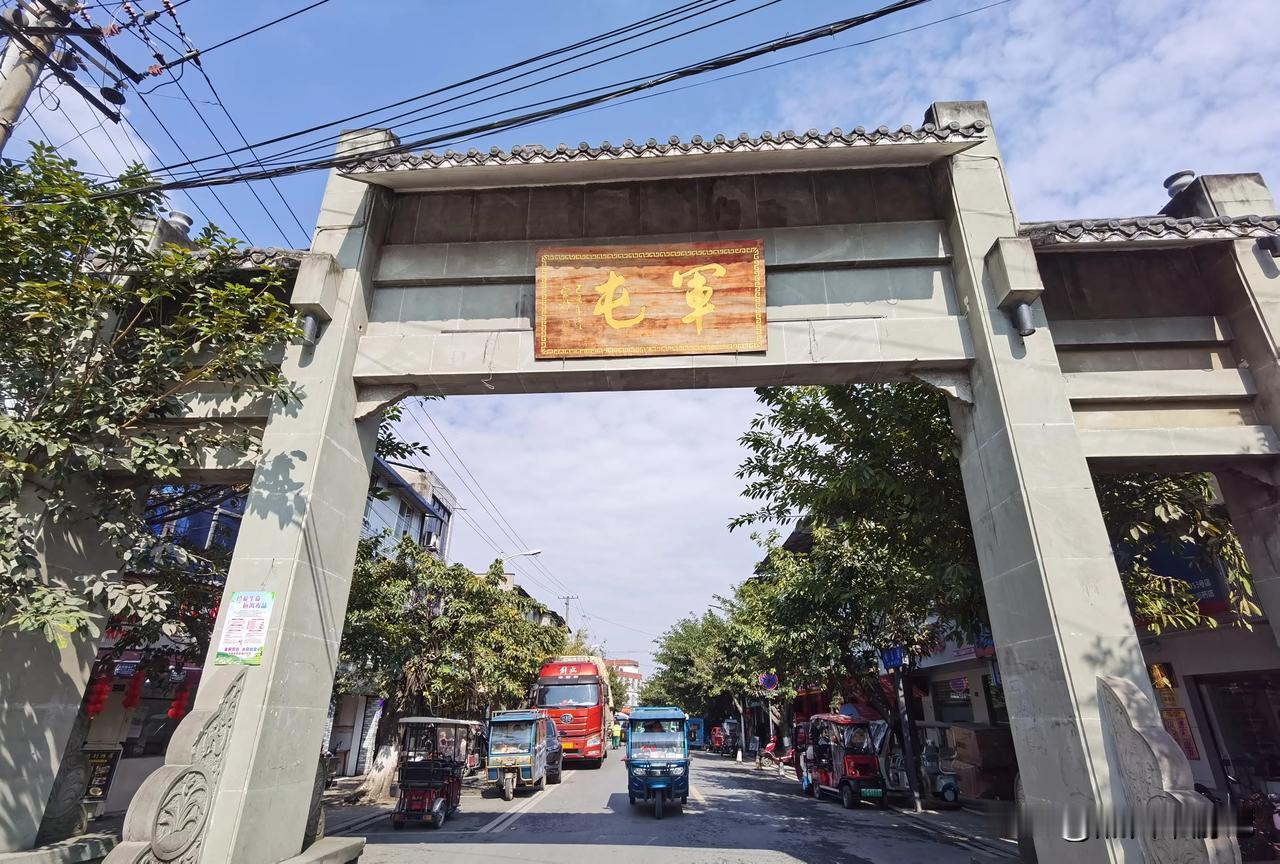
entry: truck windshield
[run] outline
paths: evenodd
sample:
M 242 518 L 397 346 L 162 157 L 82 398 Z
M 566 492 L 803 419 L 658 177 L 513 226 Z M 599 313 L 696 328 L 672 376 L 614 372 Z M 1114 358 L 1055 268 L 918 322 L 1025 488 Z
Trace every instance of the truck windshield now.
M 594 706 L 599 703 L 599 685 L 594 683 L 568 684 L 544 685 L 539 687 L 538 698 L 538 707 L 581 707 Z
M 676 720 L 631 721 L 629 735 L 631 752 L 635 755 L 647 758 L 684 758 L 684 722 Z
M 529 752 L 530 748 L 532 726 L 531 722 L 512 722 L 510 723 L 495 723 L 491 725 L 490 744 L 490 752 L 494 754 L 525 753 Z

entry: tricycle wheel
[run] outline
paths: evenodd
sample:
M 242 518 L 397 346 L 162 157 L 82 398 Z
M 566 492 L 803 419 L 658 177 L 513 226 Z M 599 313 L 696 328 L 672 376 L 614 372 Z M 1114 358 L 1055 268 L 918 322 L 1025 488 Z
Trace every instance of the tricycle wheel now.
M 502 788 L 502 797 L 504 801 L 513 801 L 515 790 L 515 780 L 514 775 L 509 774 L 504 777 Z
M 404 823 L 400 821 L 392 820 L 392 825 L 393 829 L 398 831 L 404 829 Z
M 846 809 L 853 809 L 857 802 L 852 785 L 846 782 L 840 786 L 840 797 L 842 806 Z
M 540 778 L 536 787 L 536 791 L 541 792 L 545 791 L 547 783 L 547 775 L 545 771 L 541 778 Z
M 553 773 L 548 772 L 548 783 L 555 785 L 562 783 L 562 768 L 557 770 Z
M 434 817 L 431 822 L 432 828 L 434 829 L 438 829 L 442 827 L 446 819 L 447 812 L 447 808 L 442 808 Z
M 636 806 L 636 799 L 634 794 L 628 793 L 629 805 Z
M 654 814 L 655 818 L 661 820 L 664 814 L 664 807 L 665 793 L 660 790 L 655 797 L 654 806 Z
M 681 797 L 681 805 L 683 806 L 687 805 L 688 800 L 688 796 L 686 795 Z

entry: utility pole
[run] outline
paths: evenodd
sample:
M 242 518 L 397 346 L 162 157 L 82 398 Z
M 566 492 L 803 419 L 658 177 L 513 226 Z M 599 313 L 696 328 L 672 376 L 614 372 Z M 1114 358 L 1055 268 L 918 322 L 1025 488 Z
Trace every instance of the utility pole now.
M 565 607 L 565 623 L 567 627 L 569 625 L 570 607 L 571 601 L 579 599 L 578 595 L 566 595 L 557 597 L 557 599 L 564 601 Z
M 57 37 L 33 35 L 27 38 L 34 51 L 11 34 L 0 62 L 0 154 L 6 146 L 44 67 L 45 58 L 51 55 Z M 31 26 L 54 27 L 58 22 L 47 8 L 39 20 L 33 19 L 21 5 L 4 14 L 8 25 L 21 31 Z

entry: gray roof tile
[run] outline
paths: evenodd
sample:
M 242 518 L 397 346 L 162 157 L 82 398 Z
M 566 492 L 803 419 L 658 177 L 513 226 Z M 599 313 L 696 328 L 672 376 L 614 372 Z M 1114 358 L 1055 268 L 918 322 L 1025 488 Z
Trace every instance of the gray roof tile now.
M 508 152 L 494 146 L 485 153 L 473 147 L 465 152 L 449 150 L 443 152 L 427 151 L 421 154 L 396 153 L 372 157 L 343 169 L 348 175 L 436 168 L 490 166 L 666 157 L 734 152 L 754 152 L 892 145 L 899 144 L 977 141 L 988 136 L 987 125 L 979 121 L 967 126 L 953 123 L 940 127 L 928 124 L 916 129 L 908 125 L 892 130 L 885 126 L 870 130 L 860 127 L 848 132 L 838 128 L 822 134 L 814 128 L 802 133 L 786 130 L 775 132 L 766 131 L 754 137 L 744 132 L 732 138 L 719 133 L 709 140 L 697 134 L 685 142 L 676 135 L 661 143 L 651 138 L 641 144 L 628 139 L 619 146 L 605 141 L 595 147 L 583 141 L 575 147 L 562 143 L 553 147 L 541 145 L 517 145 Z
M 1124 218 L 1025 223 L 1020 228 L 1020 235 L 1027 238 L 1037 247 L 1051 247 L 1140 242 L 1156 242 L 1260 238 L 1280 234 L 1280 215 L 1229 217 L 1198 217 L 1178 218 L 1156 215 Z

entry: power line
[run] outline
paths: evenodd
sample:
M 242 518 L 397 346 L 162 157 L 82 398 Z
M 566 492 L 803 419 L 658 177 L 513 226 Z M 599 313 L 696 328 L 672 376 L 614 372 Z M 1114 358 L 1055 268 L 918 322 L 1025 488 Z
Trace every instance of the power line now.
M 139 93 L 139 99 L 161 129 L 178 151 L 185 158 L 189 158 L 185 151 L 174 136 L 152 108 L 146 98 Z M 225 203 L 214 189 L 209 189 L 214 198 L 236 228 L 240 232 L 245 241 L 251 243 L 248 234 L 238 222 Z
M 196 67 L 201 74 L 214 97 L 217 105 L 221 109 L 243 143 L 247 145 L 248 141 L 242 129 L 231 114 L 202 66 L 197 62 Z M 287 200 L 273 177 L 269 179 L 270 184 L 302 233 L 304 246 L 310 246 L 310 231 L 304 226 L 295 209 Z M 255 159 L 255 163 L 260 167 L 265 167 L 254 150 L 250 148 L 249 152 Z
M 198 57 L 193 64 L 205 82 L 217 105 L 238 135 L 243 144 L 248 145 L 248 141 L 242 129 L 229 110 Z M 289 213 L 303 236 L 303 246 L 309 246 L 310 233 L 283 194 L 275 180 L 271 178 L 270 184 L 281 202 Z M 190 48 L 194 48 L 175 12 L 176 6 L 168 0 L 164 0 L 165 9 L 173 21 L 177 31 L 170 30 Z M 268 212 L 269 217 L 287 243 L 285 232 Z M 184 98 L 195 107 L 191 97 L 179 83 L 178 85 Z M 250 146 L 249 152 L 257 161 L 257 154 Z M 218 142 L 227 156 L 225 146 Z M 262 167 L 260 160 L 255 163 Z M 265 205 L 258 199 L 266 211 Z M 161 22 L 161 26 L 168 27 Z M 173 76 L 172 69 L 169 74 Z
M 871 38 L 808 53 L 799 56 L 720 76 L 704 81 L 699 81 L 657 92 L 645 94 L 595 107 L 572 112 L 574 116 L 604 110 L 700 87 L 739 77 L 780 67 L 804 60 L 875 43 L 935 26 L 1013 2 L 1013 0 L 997 0 L 985 5 Z
M 206 49 L 193 50 L 182 57 L 165 65 L 165 69 L 202 57 L 215 50 L 262 31 L 277 24 L 281 23 L 326 3 L 331 0 L 318 0 L 307 6 L 224 40 Z
M 932 0 L 900 0 L 877 10 L 837 21 L 790 36 L 779 38 L 753 47 L 667 72 L 655 78 L 549 108 L 469 128 L 365 152 L 354 156 L 348 155 L 298 163 L 293 165 L 228 177 L 224 173 L 156 185 L 154 189 L 191 188 L 228 184 L 248 179 L 263 179 L 328 168 L 352 166 L 367 159 L 437 145 L 454 139 L 516 128 L 691 77 L 742 63 L 759 56 L 834 35 L 892 14 L 927 3 Z M 132 193 L 126 190 L 99 193 L 104 197 Z M 241 165 L 221 170 L 239 170 Z
M 748 9 L 687 30 L 658 39 L 625 51 L 477 99 L 430 113 L 423 112 L 537 73 L 673 25 L 677 24 L 738 1 L 734 0 L 720 0 L 713 5 L 677 19 L 570 56 L 547 65 L 410 110 L 377 121 L 378 129 L 365 133 L 370 136 L 382 131 L 400 129 L 414 122 L 438 117 L 466 108 L 492 101 L 597 67 L 714 27 L 777 4 L 783 0 L 768 0 Z M 302 145 L 275 154 L 267 159 L 273 162 L 319 149 L 332 149 L 332 139 L 327 137 L 319 141 Z
M 438 455 L 453 469 L 455 475 L 494 524 L 518 548 L 530 548 L 528 544 L 521 538 L 488 495 L 452 445 L 444 440 L 444 448 L 437 448 Z M 428 441 L 433 440 L 411 407 L 405 414 L 409 417 Z M 567 586 L 544 566 L 542 568 L 548 577 L 561 587 L 548 586 L 553 591 L 568 590 Z M 427 416 L 443 441 L 443 434 L 428 414 Z M 536 565 L 540 563 L 533 559 Z
M 504 532 L 523 548 L 531 548 L 529 544 L 506 518 L 478 479 L 452 445 L 443 431 L 429 414 L 424 410 L 423 414 L 436 432 L 441 442 L 454 457 L 465 473 L 474 483 L 480 494 L 492 509 L 505 528 Z M 533 565 L 543 571 L 550 578 L 561 585 L 561 590 L 568 590 L 568 586 L 556 577 L 545 564 L 538 559 L 533 559 Z
M 377 113 L 396 108 L 523 67 L 638 28 L 711 2 L 711 0 L 694 0 L 613 30 L 494 69 L 451 84 L 445 85 L 371 109 L 291 133 L 256 142 L 253 147 L 263 147 L 357 120 L 361 120 Z M 165 167 L 172 169 L 180 168 L 217 158 L 216 155 Z

